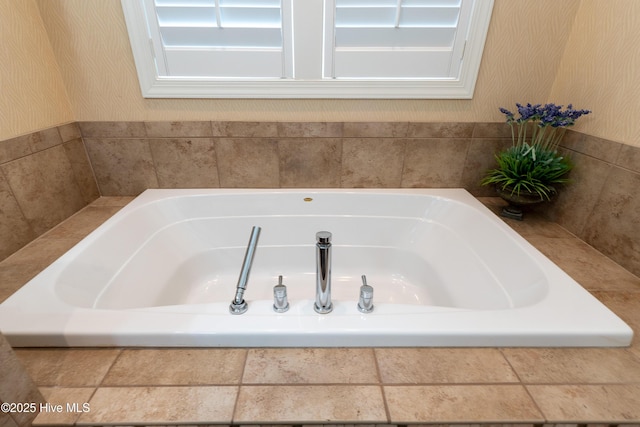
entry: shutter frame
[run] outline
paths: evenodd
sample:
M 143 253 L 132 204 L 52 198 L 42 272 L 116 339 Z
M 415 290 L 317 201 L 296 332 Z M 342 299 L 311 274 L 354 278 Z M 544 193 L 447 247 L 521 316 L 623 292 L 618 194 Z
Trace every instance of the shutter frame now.
M 468 41 L 458 78 L 444 79 L 398 80 L 370 79 L 339 79 L 313 78 L 295 79 L 292 68 L 285 70 L 287 78 L 282 79 L 189 77 L 183 78 L 162 75 L 163 54 L 151 36 L 154 22 L 147 19 L 147 0 L 120 0 L 124 14 L 142 95 L 146 98 L 262 98 L 285 99 L 299 98 L 316 99 L 471 99 L 473 95 L 492 12 L 494 0 L 475 0 L 469 27 Z M 312 2 L 317 3 L 323 0 L 280 0 L 299 9 Z M 293 64 L 286 56 L 293 57 L 293 49 L 285 51 L 285 64 Z M 293 19 L 288 15 L 284 24 L 292 26 Z M 296 50 L 297 61 L 302 56 Z M 290 45 L 292 41 L 284 41 Z

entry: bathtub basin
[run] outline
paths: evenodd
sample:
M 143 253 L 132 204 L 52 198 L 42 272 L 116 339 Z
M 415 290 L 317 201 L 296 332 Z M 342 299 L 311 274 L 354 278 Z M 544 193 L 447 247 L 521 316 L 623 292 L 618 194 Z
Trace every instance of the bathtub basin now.
M 147 190 L 0 305 L 0 329 L 13 346 L 229 346 L 233 347 L 354 346 L 628 346 L 633 330 L 466 191 L 459 189 L 339 190 L 198 190 Z M 324 230 L 332 232 L 332 313 L 320 315 L 313 310 L 315 295 L 315 233 Z M 262 228 L 245 296 L 250 309 L 240 316 L 229 313 L 250 232 L 254 225 Z M 362 274 L 374 289 L 374 311 L 366 314 L 356 310 Z M 291 308 L 282 314 L 273 311 L 273 287 L 282 275 Z

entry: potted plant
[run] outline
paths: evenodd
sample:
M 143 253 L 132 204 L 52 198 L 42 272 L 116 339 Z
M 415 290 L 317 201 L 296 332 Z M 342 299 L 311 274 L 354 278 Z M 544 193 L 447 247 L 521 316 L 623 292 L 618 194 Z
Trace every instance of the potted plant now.
M 512 146 L 496 154 L 497 167 L 488 171 L 481 183 L 483 185 L 494 185 L 499 195 L 510 204 L 501 212 L 505 216 L 522 220 L 522 207 L 528 205 L 551 200 L 557 194 L 557 187 L 568 182 L 567 175 L 573 166 L 570 159 L 558 153 L 558 146 L 563 137 L 567 127 L 572 126 L 579 117 L 590 113 L 590 110 L 575 110 L 570 103 L 564 111 L 561 106 L 550 104 L 523 105 L 516 104 L 519 117 L 505 108 L 499 108 L 506 117 L 506 122 L 511 128 Z

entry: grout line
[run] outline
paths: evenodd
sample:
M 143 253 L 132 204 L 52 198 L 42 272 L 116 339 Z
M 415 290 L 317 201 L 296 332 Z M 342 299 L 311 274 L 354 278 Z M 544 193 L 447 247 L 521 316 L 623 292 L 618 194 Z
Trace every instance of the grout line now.
M 87 194 L 85 194 L 85 189 L 80 182 L 78 174 L 75 169 L 73 165 L 73 161 L 69 154 L 69 150 L 71 150 L 66 148 L 76 140 L 70 140 L 72 141 L 63 142 L 60 144 L 62 148 L 62 153 L 69 164 L 70 170 L 70 174 L 73 182 L 77 188 L 77 192 L 80 196 L 84 204 L 83 208 L 88 206 L 91 203 Z M 90 167 L 92 176 L 95 183 L 95 177 L 92 166 L 91 166 L 88 158 L 85 158 Z M 83 151 L 84 153 L 84 142 L 81 140 Z
M 246 387 L 338 387 L 342 386 L 349 387 L 375 387 L 379 386 L 388 387 L 464 387 L 493 386 L 503 387 L 508 386 L 621 386 L 639 386 L 640 382 L 597 382 L 592 383 L 580 382 L 547 383 L 543 382 L 522 383 L 516 382 L 497 382 L 493 383 L 481 382 L 468 383 L 458 382 L 440 382 L 400 383 L 350 383 L 346 382 L 338 383 L 292 383 L 288 382 L 272 383 L 240 383 L 231 382 L 227 383 L 174 383 L 170 384 L 148 383 L 124 384 L 101 384 L 97 386 L 61 386 L 57 384 L 41 384 L 38 386 L 47 387 L 86 387 L 115 388 L 165 387 L 169 388 L 180 387 L 235 387 L 239 386 Z
M 98 198 L 103 196 L 101 187 L 99 185 L 94 166 L 94 164 L 89 155 L 85 141 L 84 137 L 81 134 L 80 138 L 82 145 L 82 149 L 89 168 L 90 169 L 92 178 L 98 193 Z M 93 201 L 89 203 L 90 205 Z
M 149 138 L 145 137 L 144 140 L 144 144 L 149 153 L 150 159 L 151 157 L 151 162 L 153 169 L 153 174 L 155 177 L 158 188 L 162 188 L 162 185 L 160 183 L 160 179 L 158 175 L 158 165 L 156 160 L 156 156 L 154 155 L 154 151 L 152 147 L 153 144 L 151 142 Z
M 372 383 L 352 383 L 348 382 L 332 383 L 299 382 L 295 383 L 289 382 L 267 383 L 263 382 L 259 383 L 244 383 L 244 382 L 240 385 L 248 387 L 337 387 L 341 386 L 356 387 L 374 387 L 382 385 L 380 382 Z
M 122 356 L 123 352 L 124 353 L 125 349 L 122 348 L 118 348 L 118 353 L 107 370 L 102 378 L 96 387 L 96 389 L 103 386 L 104 381 L 114 367 L 117 362 Z
M 15 192 L 11 185 L 9 180 L 8 175 L 4 168 L 4 164 L 0 164 L 0 173 L 5 182 L 7 187 L 9 191 L 10 197 L 14 200 L 17 207 L 29 230 L 34 237 L 31 241 L 24 244 L 14 252 L 6 256 L 4 260 L 8 258 L 22 248 L 26 247 L 30 243 L 42 236 L 42 234 L 38 235 L 33 226 L 30 219 L 25 215 L 25 210 L 21 204 L 16 196 Z M 0 259 L 1 262 L 3 259 Z
M 525 384 L 516 368 L 514 367 L 504 351 L 504 348 L 498 348 L 499 353 L 501 354 L 506 363 L 507 363 L 518 380 L 518 384 L 519 383 L 523 385 Z
M 249 348 L 245 348 L 244 351 L 244 362 L 242 365 L 242 369 L 240 373 L 238 381 L 238 385 L 240 385 L 244 384 L 244 380 L 243 382 L 245 372 L 246 370 L 249 359 L 249 352 L 253 349 Z
M 234 383 L 209 383 L 197 384 L 191 383 L 177 384 L 167 384 L 150 383 L 146 384 L 111 384 L 96 386 L 98 388 L 103 389 L 142 388 L 206 388 L 217 387 L 238 388 L 245 385 Z M 268 384 L 254 384 L 258 386 L 265 386 Z M 49 387 L 68 387 L 66 386 L 46 386 Z M 252 383 L 248 386 L 254 386 Z
M 522 387 L 527 395 L 530 399 L 537 411 L 538 411 L 545 421 L 545 423 L 548 423 L 548 418 L 542 410 L 542 409 L 536 400 L 530 392 L 526 383 L 522 379 L 519 372 L 513 365 L 510 360 L 505 353 L 503 348 L 498 348 L 499 351 L 503 358 L 510 367 L 512 371 L 516 376 L 518 380 L 518 384 Z
M 244 349 L 244 362 L 242 365 L 242 369 L 239 376 L 236 386 L 236 394 L 231 414 L 231 418 L 230 423 L 234 424 L 239 403 L 240 395 L 242 389 L 244 385 L 243 380 L 249 358 L 249 351 L 252 349 Z
M 398 186 L 400 188 L 404 188 L 406 174 L 405 173 L 406 171 L 407 157 L 409 149 L 409 139 L 413 140 L 414 138 L 404 137 L 402 143 L 402 163 L 400 167 L 400 176 Z
M 220 170 L 220 159 L 219 152 L 220 150 L 219 145 L 219 141 L 222 137 L 218 136 L 214 136 L 212 137 L 213 141 L 213 155 L 215 159 L 215 170 L 217 177 L 218 188 L 223 188 Z

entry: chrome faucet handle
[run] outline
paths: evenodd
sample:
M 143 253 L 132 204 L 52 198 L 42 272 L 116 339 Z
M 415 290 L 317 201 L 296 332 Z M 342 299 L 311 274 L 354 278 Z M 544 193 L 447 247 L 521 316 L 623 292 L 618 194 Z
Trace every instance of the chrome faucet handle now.
M 331 242 L 332 234 L 331 232 L 325 231 L 320 231 L 316 233 L 317 244 L 328 244 Z
M 289 308 L 289 303 L 287 299 L 287 292 L 286 287 L 283 283 L 283 277 L 281 274 L 278 279 L 278 285 L 274 286 L 273 290 L 274 296 L 274 303 L 273 308 L 275 312 L 280 313 L 286 312 Z
M 360 312 L 364 313 L 368 313 L 372 312 L 374 308 L 373 301 L 373 288 L 367 284 L 366 276 L 362 274 L 362 285 L 360 288 L 360 294 L 358 303 L 357 307 Z

